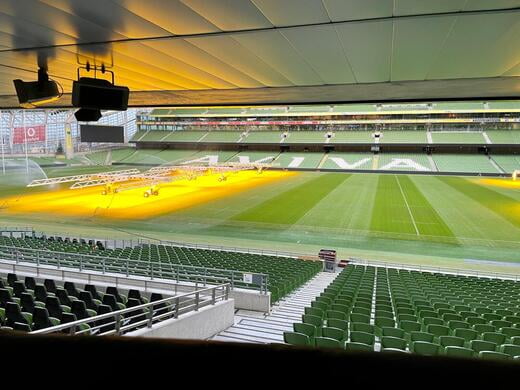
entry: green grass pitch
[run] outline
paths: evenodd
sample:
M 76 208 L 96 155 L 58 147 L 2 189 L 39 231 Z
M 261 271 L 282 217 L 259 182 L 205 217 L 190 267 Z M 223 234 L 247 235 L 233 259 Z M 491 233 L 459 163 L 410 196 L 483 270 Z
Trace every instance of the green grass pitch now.
M 103 237 L 122 237 L 135 236 L 231 246 L 290 251 L 314 255 L 320 248 L 336 248 L 341 257 L 351 256 L 395 262 L 485 269 L 520 273 L 520 242 L 520 186 L 499 185 L 507 179 L 482 180 L 478 178 L 411 175 L 324 173 L 307 172 L 298 174 L 282 181 L 255 188 L 173 213 L 146 220 L 109 221 L 95 217 L 51 219 L 44 215 L 12 215 L 0 209 L 0 226 L 28 225 L 54 232 L 72 233 Z M 0 182 L 0 197 L 28 191 L 21 186 L 12 184 L 4 177 Z M 60 170 L 56 168 L 47 173 L 54 175 L 81 173 L 81 169 Z

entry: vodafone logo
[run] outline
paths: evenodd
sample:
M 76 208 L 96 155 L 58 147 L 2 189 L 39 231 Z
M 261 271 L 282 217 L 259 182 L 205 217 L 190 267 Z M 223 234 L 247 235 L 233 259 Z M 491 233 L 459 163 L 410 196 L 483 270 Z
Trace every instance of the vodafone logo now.
M 25 142 L 40 142 L 45 141 L 46 135 L 46 128 L 43 124 L 38 126 L 22 127 L 17 127 L 13 128 L 13 144 L 21 144 Z

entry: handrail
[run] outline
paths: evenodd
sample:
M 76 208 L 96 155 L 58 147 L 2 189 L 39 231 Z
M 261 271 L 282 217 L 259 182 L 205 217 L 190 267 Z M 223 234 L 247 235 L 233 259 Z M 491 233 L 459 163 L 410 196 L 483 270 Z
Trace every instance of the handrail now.
M 168 240 L 155 239 L 150 237 L 144 238 L 137 238 L 133 239 L 129 238 L 122 238 L 118 239 L 112 238 L 98 238 L 79 236 L 78 237 L 61 232 L 45 232 L 37 231 L 32 228 L 26 232 L 30 232 L 37 236 L 45 235 L 48 236 L 66 236 L 71 238 L 84 239 L 88 242 L 89 240 L 100 241 L 106 244 L 111 244 L 114 248 L 118 248 L 117 244 L 118 242 L 127 243 L 132 247 L 142 245 L 163 245 L 190 248 L 201 249 L 224 251 L 253 254 L 282 257 L 288 257 L 297 258 L 305 254 L 285 251 L 281 251 L 257 249 L 233 247 L 205 244 L 181 242 Z
M 151 328 L 154 323 L 168 318 L 172 318 L 176 319 L 181 314 L 193 311 L 197 311 L 202 307 L 210 305 L 215 305 L 219 300 L 224 301 L 229 300 L 229 291 L 230 285 L 226 283 L 212 287 L 201 289 L 188 293 L 178 295 L 124 309 L 119 310 L 83 319 L 30 332 L 30 334 L 46 334 L 70 330 L 67 333 L 71 335 L 89 333 L 99 335 L 108 335 L 113 334 L 120 335 L 144 326 Z M 205 300 L 201 299 L 201 295 L 209 291 L 210 298 Z M 111 322 L 105 322 L 98 324 L 98 320 L 115 319 Z M 100 331 L 106 327 L 110 327 L 114 324 L 114 328 L 104 332 Z M 76 327 L 87 324 L 90 328 L 82 329 Z M 132 320 L 145 316 L 145 319 L 132 322 Z M 164 308 L 172 303 L 171 310 Z M 193 304 L 187 304 L 192 296 Z M 217 290 L 222 290 L 221 294 L 217 296 Z M 139 314 L 129 315 L 139 310 Z
M 230 283 L 232 290 L 239 284 L 243 288 L 258 290 L 263 294 L 268 294 L 269 274 L 202 267 L 170 263 L 129 259 L 124 259 L 116 257 L 100 256 L 77 253 L 59 252 L 42 249 L 15 247 L 0 245 L 0 256 L 17 263 L 24 261 L 35 263 L 39 265 L 48 263 L 57 265 L 58 269 L 67 264 L 62 263 L 74 262 L 80 271 L 84 269 L 96 269 L 101 266 L 101 272 L 123 273 L 127 276 L 137 274 L 131 270 L 131 266 L 138 267 L 152 279 L 160 275 L 161 278 L 167 279 L 202 282 L 207 285 L 209 280 Z
M 380 267 L 401 269 L 416 270 L 422 272 L 436 272 L 446 274 L 450 274 L 481 277 L 485 277 L 493 279 L 511 280 L 520 281 L 520 275 L 487 271 L 470 270 L 454 268 L 417 265 L 395 263 L 373 260 L 369 260 L 357 258 L 349 258 L 349 262 L 354 264 L 380 266 Z
M 35 230 L 31 227 L 8 227 L 3 226 L 5 227 L 0 227 L 0 235 L 3 233 L 35 233 Z

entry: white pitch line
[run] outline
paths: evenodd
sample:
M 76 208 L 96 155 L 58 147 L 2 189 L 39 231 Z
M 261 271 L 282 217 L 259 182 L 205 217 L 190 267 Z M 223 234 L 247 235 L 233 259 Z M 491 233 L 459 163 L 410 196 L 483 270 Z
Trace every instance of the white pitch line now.
M 406 197 L 402 188 L 398 177 L 396 175 L 395 177 L 398 184 L 402 195 L 405 201 L 406 206 L 408 210 L 410 217 L 414 226 L 416 233 L 416 235 L 420 235 L 414 218 L 409 205 Z

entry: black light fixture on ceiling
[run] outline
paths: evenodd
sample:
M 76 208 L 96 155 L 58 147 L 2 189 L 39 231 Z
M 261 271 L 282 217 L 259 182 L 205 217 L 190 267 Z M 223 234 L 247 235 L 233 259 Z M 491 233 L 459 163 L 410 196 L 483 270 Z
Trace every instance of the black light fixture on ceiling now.
M 104 64 L 99 67 L 94 66 L 92 69 L 88 62 L 85 67 L 78 68 L 78 80 L 73 82 L 72 99 L 72 106 L 81 108 L 75 114 L 77 121 L 98 121 L 101 117 L 101 110 L 107 110 L 126 111 L 128 106 L 129 90 L 127 86 L 116 86 L 114 83 L 114 72 L 105 69 Z M 96 77 L 98 69 L 103 74 L 107 72 L 111 74 L 112 78 L 111 82 L 107 80 L 94 77 L 79 77 L 79 70 L 83 68 L 89 72 L 93 70 Z
M 50 80 L 47 71 L 43 66 L 38 69 L 38 80 L 29 82 L 18 79 L 13 80 L 20 106 L 24 108 L 34 108 L 41 105 L 50 103 L 59 99 L 64 94 L 60 84 L 53 80 Z

